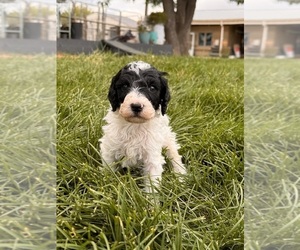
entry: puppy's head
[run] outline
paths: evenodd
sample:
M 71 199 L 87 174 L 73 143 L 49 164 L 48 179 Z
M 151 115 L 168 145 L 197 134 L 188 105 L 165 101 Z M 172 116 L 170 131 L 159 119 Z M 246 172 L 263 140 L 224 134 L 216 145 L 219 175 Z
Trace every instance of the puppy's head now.
M 167 106 L 170 99 L 170 96 L 167 79 L 164 77 L 167 73 L 159 71 L 147 63 L 140 61 L 130 63 L 123 68 L 112 78 L 111 85 L 109 90 L 108 97 L 112 107 L 112 111 L 117 111 L 127 121 L 135 123 L 143 123 L 153 118 L 160 111 L 163 116 L 166 112 Z

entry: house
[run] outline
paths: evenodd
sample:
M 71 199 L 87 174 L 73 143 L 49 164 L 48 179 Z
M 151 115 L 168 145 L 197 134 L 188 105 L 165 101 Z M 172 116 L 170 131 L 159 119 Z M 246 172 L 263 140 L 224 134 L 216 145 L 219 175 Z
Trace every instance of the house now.
M 244 37 L 244 13 L 243 9 L 230 9 L 228 10 L 196 10 L 193 19 L 191 26 L 191 47 L 190 54 L 196 56 L 228 56 L 233 55 L 237 57 L 243 57 Z
M 258 9 L 248 10 L 245 17 L 245 56 L 252 56 L 277 57 L 281 56 L 288 57 L 300 57 L 300 22 L 299 9 L 291 8 L 283 10 L 278 8 L 271 11 L 267 9 L 257 10 Z
M 283 10 L 275 6 L 274 8 L 248 8 L 244 10 L 239 9 L 217 10 L 196 10 L 193 18 L 191 29 L 191 47 L 190 54 L 197 56 L 233 56 L 237 57 L 250 56 L 277 57 L 300 57 L 300 22 L 299 9 L 292 6 L 288 6 Z

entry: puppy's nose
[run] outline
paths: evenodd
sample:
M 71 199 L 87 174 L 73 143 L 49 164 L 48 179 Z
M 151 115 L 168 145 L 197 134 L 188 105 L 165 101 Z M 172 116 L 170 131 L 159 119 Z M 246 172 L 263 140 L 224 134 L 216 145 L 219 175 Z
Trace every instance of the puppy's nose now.
M 138 103 L 132 103 L 131 106 L 131 110 L 135 113 L 137 113 L 141 112 L 143 108 L 142 104 Z

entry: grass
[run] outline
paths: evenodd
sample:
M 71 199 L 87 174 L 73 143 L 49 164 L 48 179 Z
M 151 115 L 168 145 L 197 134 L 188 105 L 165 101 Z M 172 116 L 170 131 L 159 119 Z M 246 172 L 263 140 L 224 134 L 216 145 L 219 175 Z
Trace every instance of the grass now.
M 300 62 L 296 60 L 278 60 L 274 59 L 252 60 L 246 59 L 245 64 L 245 233 L 246 249 L 300 249 L 300 204 L 299 193 L 300 171 L 299 166 L 300 148 L 299 144 L 300 138 L 299 132 L 300 110 L 300 88 L 299 84 L 300 74 L 299 70 Z
M 57 249 L 211 249 L 242 249 L 244 237 L 243 232 L 243 93 L 243 60 L 204 59 L 180 57 L 146 56 L 119 57 L 111 54 L 95 54 L 88 56 L 81 55 L 75 56 L 64 55 L 57 60 L 57 215 Z M 115 173 L 101 164 L 98 148 L 98 140 L 102 134 L 103 117 L 109 108 L 107 93 L 111 78 L 122 67 L 132 60 L 144 60 L 169 73 L 169 80 L 172 96 L 168 111 L 173 129 L 176 133 L 188 172 L 182 184 L 173 175 L 167 163 L 159 195 L 145 195 L 138 184 L 142 177 L 128 174 L 124 175 Z
M 95 54 L 90 56 L 64 56 L 57 59 L 57 190 L 55 190 L 55 150 L 54 146 L 55 120 L 55 58 L 47 56 L 9 56 L 0 58 L 1 74 L 0 111 L 1 134 L 0 143 L 0 200 L 0 249 L 55 249 L 55 191 L 57 191 L 57 249 L 243 249 L 243 228 L 245 223 L 245 249 L 299 249 L 300 220 L 299 213 L 299 113 L 299 60 L 244 60 L 234 60 L 164 57 L 149 56 L 141 57 L 119 57 L 109 54 Z M 137 59 L 145 60 L 168 72 L 172 96 L 168 111 L 173 129 L 177 134 L 184 160 L 189 172 L 183 183 L 177 181 L 167 164 L 161 189 L 156 197 L 143 194 L 138 184 L 142 177 L 116 174 L 102 166 L 96 142 L 102 134 L 103 117 L 109 106 L 106 96 L 110 80 L 119 68 L 128 62 Z M 243 127 L 243 75 L 245 71 L 245 131 Z M 245 137 L 245 192 L 243 182 L 243 137 Z M 243 217 L 244 196 L 245 200 L 245 222 Z
M 55 247 L 55 183 L 55 120 L 55 56 L 10 56 L 0 57 L 0 84 L 1 88 L 0 95 L 0 194 L 0 249 L 50 249 Z

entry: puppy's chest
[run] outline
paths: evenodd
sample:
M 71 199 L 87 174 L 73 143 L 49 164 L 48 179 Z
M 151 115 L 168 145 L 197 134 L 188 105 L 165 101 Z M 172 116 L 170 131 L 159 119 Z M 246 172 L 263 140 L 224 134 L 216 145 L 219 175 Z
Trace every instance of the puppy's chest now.
M 116 148 L 117 148 L 117 154 L 118 158 L 124 157 L 135 158 L 139 160 L 145 157 L 145 154 L 149 154 L 149 152 L 157 151 L 161 152 L 163 143 L 163 137 L 162 133 L 155 133 L 146 129 L 132 127 L 125 129 L 120 134 L 116 135 L 115 142 L 119 143 Z

